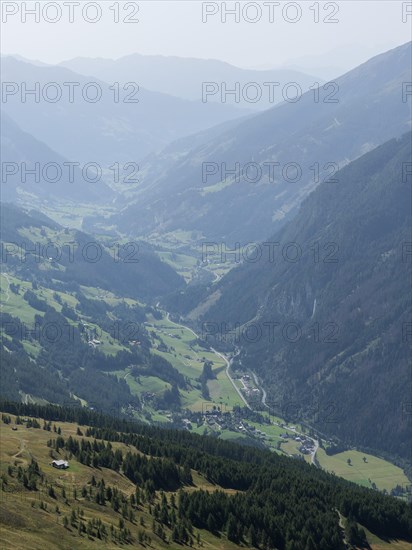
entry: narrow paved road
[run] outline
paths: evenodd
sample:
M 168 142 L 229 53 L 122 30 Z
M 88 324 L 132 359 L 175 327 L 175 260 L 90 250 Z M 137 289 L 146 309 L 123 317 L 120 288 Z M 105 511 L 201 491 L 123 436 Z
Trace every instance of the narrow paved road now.
M 227 366 L 225 371 L 226 375 L 241 399 L 247 408 L 251 409 L 251 408 L 247 401 L 240 390 L 236 385 L 233 379 L 230 374 L 230 367 L 232 362 L 232 358 L 230 361 L 226 358 L 226 356 L 219 352 L 217 352 L 214 348 L 210 348 L 214 353 L 225 361 Z
M 166 312 L 166 317 L 169 322 L 177 326 L 185 329 L 189 331 L 197 338 L 199 338 L 199 337 L 191 328 L 181 324 L 175 322 L 170 319 L 170 313 L 168 312 Z

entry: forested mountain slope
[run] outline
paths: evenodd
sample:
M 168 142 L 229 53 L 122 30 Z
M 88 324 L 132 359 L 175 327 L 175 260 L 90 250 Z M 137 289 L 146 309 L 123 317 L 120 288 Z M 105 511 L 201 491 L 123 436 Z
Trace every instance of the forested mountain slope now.
M 82 399 L 83 404 L 107 411 L 116 409 L 125 413 L 141 409 L 138 396 L 132 394 L 126 380 L 110 375 L 115 371 L 133 364 L 139 374 L 159 376 L 165 381 L 184 387 L 184 379 L 166 360 L 151 353 L 151 344 L 145 327 L 146 313 L 153 310 L 150 306 L 143 306 L 139 300 L 153 301 L 163 293 L 183 287 L 184 282 L 171 267 L 163 262 L 144 243 L 128 243 L 99 240 L 85 233 L 64 228 L 37 211 L 26 212 L 13 205 L 1 203 L 1 227 L 2 231 L 1 252 L 2 268 L 1 281 L 0 342 L 2 395 L 18 400 L 33 400 L 72 404 Z
M 204 333 L 210 337 L 214 333 L 225 336 L 229 329 L 237 328 L 236 345 L 241 347 L 240 361 L 250 367 L 262 378 L 269 393 L 268 402 L 279 408 L 290 402 L 322 431 L 337 435 L 344 440 L 410 457 L 411 418 L 404 410 L 410 396 L 411 379 L 408 364 L 410 355 L 411 277 L 410 237 L 411 233 L 411 133 L 398 140 L 391 140 L 350 164 L 336 175 L 336 182 L 324 183 L 304 201 L 297 216 L 266 242 L 274 246 L 260 246 L 261 259 L 245 262 L 208 290 L 218 298 L 199 321 L 211 323 Z
M 4 249 L 3 260 L 5 264 L 16 272 L 25 276 L 27 280 L 54 284 L 55 280 L 75 286 L 89 284 L 121 293 L 125 296 L 139 298 L 152 298 L 184 286 L 184 281 L 170 266 L 160 260 L 146 243 L 135 241 L 100 240 L 93 236 L 80 231 L 64 228 L 44 215 L 34 211 L 26 212 L 17 206 L 1 202 L 2 243 L 9 243 L 10 248 Z

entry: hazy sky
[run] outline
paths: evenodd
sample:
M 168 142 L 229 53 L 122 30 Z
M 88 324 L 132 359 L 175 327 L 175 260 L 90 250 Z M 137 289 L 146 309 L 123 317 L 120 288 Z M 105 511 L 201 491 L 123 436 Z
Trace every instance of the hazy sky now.
M 24 22 L 24 10 L 33 9 L 35 1 L 18 2 L 2 0 L 2 53 L 7 54 L 19 54 L 28 58 L 54 63 L 77 56 L 115 58 L 132 53 L 171 55 L 186 57 L 216 58 L 244 67 L 274 67 L 293 63 L 306 68 L 330 66 L 347 69 L 376 54 L 411 40 L 412 10 L 412 2 L 371 0 L 365 1 L 316 2 L 312 0 L 297 2 L 209 2 L 182 0 L 119 2 L 113 0 L 90 2 L 86 0 L 53 2 L 39 1 L 39 23 L 29 14 Z M 85 15 L 91 20 L 97 17 L 96 3 L 100 8 L 100 20 L 94 23 L 87 22 L 81 14 L 85 4 L 89 4 Z M 228 14 L 224 23 L 225 8 L 238 10 L 240 21 Z M 124 23 L 126 16 L 139 19 L 137 23 Z M 48 21 L 56 19 L 60 8 L 61 21 L 54 23 Z M 403 22 L 402 11 L 411 13 Z M 334 23 L 325 23 L 324 18 L 338 20 Z M 69 17 L 72 9 L 74 21 L 70 24 Z M 206 9 L 211 15 L 205 16 Z

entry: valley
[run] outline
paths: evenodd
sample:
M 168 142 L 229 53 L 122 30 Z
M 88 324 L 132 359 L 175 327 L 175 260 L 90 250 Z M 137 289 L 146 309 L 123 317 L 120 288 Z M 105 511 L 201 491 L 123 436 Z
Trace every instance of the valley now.
M 115 357 L 117 353 L 128 350 L 131 342 L 136 342 L 139 348 L 142 329 L 147 336 L 152 353 L 164 359 L 185 378 L 188 387 L 179 389 L 179 399 L 171 406 L 157 401 L 165 391 L 171 391 L 172 384 L 159 376 L 134 371 L 133 365 L 117 370 L 106 371 L 108 375 L 115 376 L 126 383 L 130 390 L 130 394 L 136 396 L 140 405 L 130 412 L 138 420 L 176 426 L 203 435 L 208 435 L 272 450 L 277 453 L 300 458 L 362 485 L 390 492 L 397 487 L 408 488 L 410 483 L 402 470 L 386 461 L 367 454 L 368 462 L 362 462 L 362 473 L 355 466 L 347 467 L 346 456 L 365 456 L 355 450 L 342 452 L 330 458 L 322 448 L 316 452 L 317 438 L 313 439 L 313 432 L 304 424 L 288 422 L 273 413 L 263 401 L 263 388 L 256 383 L 256 375 L 252 372 L 233 371 L 232 356 L 217 351 L 195 333 L 191 328 L 171 320 L 169 313 L 156 309 L 156 314 L 148 313 L 141 328 L 136 324 L 129 327 L 126 335 L 120 340 L 113 320 L 110 328 L 105 330 L 89 316 L 80 316 L 83 339 L 107 356 Z M 41 353 L 40 337 L 25 338 L 33 329 L 38 310 L 27 302 L 22 296 L 32 284 L 3 273 L 1 288 L 1 312 L 11 314 L 19 310 L 20 325 L 16 326 L 2 326 L 9 334 L 6 339 L 20 335 L 24 350 L 34 359 Z M 57 292 L 41 287 L 33 292 L 36 297 L 61 312 L 64 305 L 78 311 L 79 301 L 69 292 Z M 82 292 L 87 299 L 103 301 L 112 307 L 124 302 L 112 293 L 96 288 L 82 286 Z M 205 389 L 200 381 L 205 362 L 210 365 L 211 377 L 206 380 Z M 95 409 L 98 404 L 84 398 L 81 393 L 76 396 L 87 407 Z M 25 401 L 43 403 L 42 399 L 26 392 Z M 127 298 L 128 307 L 145 307 L 142 303 Z M 67 334 L 75 323 L 68 318 L 63 329 Z M 10 285 L 21 288 L 17 294 L 10 290 Z M 301 441 L 316 442 L 305 446 Z M 37 330 L 40 335 L 42 328 L 38 325 Z M 326 446 L 332 444 L 325 439 Z M 115 403 L 116 410 L 121 404 Z
M 126 410 L 137 420 L 175 426 L 198 433 L 255 446 L 302 459 L 357 483 L 389 492 L 399 487 L 409 491 L 409 480 L 400 468 L 367 452 L 368 462 L 362 462 L 362 469 L 345 464 L 346 452 L 356 457 L 358 452 L 353 449 L 329 457 L 322 448 L 317 450 L 319 438 L 323 447 L 333 446 L 338 443 L 316 433 L 316 426 L 304 424 L 303 418 L 286 420 L 279 417 L 280 411 L 267 404 L 267 392 L 254 371 L 240 367 L 235 347 L 220 352 L 211 345 L 208 331 L 198 334 L 192 329 L 197 326 L 189 319 L 192 328 L 175 319 L 158 304 L 154 307 L 98 287 L 83 285 L 78 287 L 82 297 L 79 302 L 79 294 L 70 290 L 56 290 L 40 284 L 35 285 L 11 272 L 2 274 L 0 287 L 1 313 L 12 316 L 18 311 L 18 322 L 6 318 L 2 324 L 4 344 L 19 340 L 25 352 L 32 360 L 41 357 L 44 336 L 48 324 L 42 326 L 39 318 L 45 310 L 42 303 L 62 315 L 61 319 L 48 321 L 53 328 L 58 322 L 60 338 L 65 339 L 70 347 L 76 343 L 75 332 L 79 328 L 78 337 L 91 351 L 113 359 L 116 365 L 118 354 L 137 353 L 136 360 L 131 355 L 121 370 L 112 365 L 105 376 L 114 377 L 127 389 L 126 395 L 112 402 L 112 411 L 119 415 Z M 161 262 L 171 265 L 194 289 L 202 287 L 198 275 L 201 268 L 204 281 L 211 281 L 214 275 L 237 268 L 236 256 L 222 264 L 218 250 L 208 263 L 202 262 L 202 244 L 196 245 L 189 235 L 178 233 L 164 236 L 160 251 L 158 238 L 150 242 Z M 51 229 L 30 226 L 18 231 L 21 238 L 35 240 L 39 249 L 54 246 L 75 248 L 72 234 L 67 235 Z M 138 366 L 143 352 L 160 358 L 175 371 L 159 374 L 155 369 Z M 79 399 L 85 407 L 101 409 L 102 402 L 83 393 L 77 384 L 65 399 Z M 42 256 L 39 263 L 43 273 L 55 269 L 56 263 Z M 139 311 L 135 321 L 113 315 L 116 308 L 125 312 Z M 44 402 L 43 396 L 33 394 L 26 389 L 23 393 L 26 402 Z M 127 404 L 128 395 L 136 398 L 136 402 Z M 106 309 L 107 320 L 103 321 L 101 314 Z M 89 305 L 83 312 L 82 300 Z M 106 245 L 110 251 L 110 240 L 106 239 Z M 21 258 L 14 249 L 14 256 Z M 27 300 L 27 293 L 34 295 Z M 92 310 L 99 303 L 99 310 Z

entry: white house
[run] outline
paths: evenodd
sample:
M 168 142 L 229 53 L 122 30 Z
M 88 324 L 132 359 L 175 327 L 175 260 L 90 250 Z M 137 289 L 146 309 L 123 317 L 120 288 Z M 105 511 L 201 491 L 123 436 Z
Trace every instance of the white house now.
M 52 462 L 52 466 L 58 469 L 66 469 L 69 467 L 69 463 L 67 461 L 63 460 L 53 460 Z

